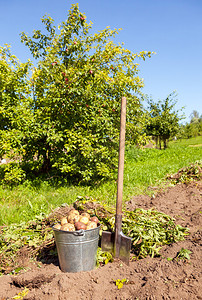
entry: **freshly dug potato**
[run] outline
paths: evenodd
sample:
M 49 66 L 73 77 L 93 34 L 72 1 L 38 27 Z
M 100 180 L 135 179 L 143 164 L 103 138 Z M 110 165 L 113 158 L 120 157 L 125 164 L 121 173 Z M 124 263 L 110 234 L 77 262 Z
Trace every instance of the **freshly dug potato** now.
M 75 226 L 73 224 L 67 223 L 63 225 L 63 227 L 62 225 L 60 229 L 66 231 L 75 231 Z
M 74 219 L 74 223 L 78 222 L 80 219 L 80 215 L 75 215 Z
M 73 214 L 73 213 L 69 215 L 68 218 L 68 222 L 72 224 L 73 224 L 79 221 L 80 220 L 80 216 L 76 214 Z
M 87 224 L 86 229 L 87 230 L 97 228 L 97 223 L 92 221 L 91 221 Z
M 95 216 L 94 216 L 90 218 L 90 221 L 98 223 L 99 221 L 97 217 Z
M 83 216 L 88 218 L 90 221 L 90 215 L 88 213 L 85 212 L 81 213 L 82 218 Z
M 87 225 L 89 221 L 89 218 L 85 216 L 82 216 L 81 214 L 79 221 Z
M 55 230 L 56 229 L 60 229 L 61 228 L 61 224 L 58 223 L 54 225 Z
M 76 230 L 80 230 L 81 229 L 86 230 L 86 225 L 84 223 L 80 222 L 76 222 L 75 225 Z
M 79 211 L 78 211 L 74 209 L 72 209 L 68 214 L 68 216 L 73 215 L 79 215 Z
M 66 216 L 65 218 L 64 216 L 61 220 L 61 226 L 62 226 L 67 223 L 68 223 Z

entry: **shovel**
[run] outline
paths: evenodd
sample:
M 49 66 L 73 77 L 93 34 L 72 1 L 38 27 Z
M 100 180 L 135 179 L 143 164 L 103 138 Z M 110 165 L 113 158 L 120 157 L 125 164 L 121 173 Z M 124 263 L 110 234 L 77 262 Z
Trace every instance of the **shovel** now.
M 121 107 L 120 129 L 119 152 L 118 177 L 117 190 L 116 208 L 115 225 L 115 233 L 104 231 L 102 232 L 101 247 L 103 251 L 107 251 L 113 254 L 114 258 L 118 258 L 128 265 L 129 265 L 130 252 L 131 248 L 131 238 L 126 236 L 122 232 L 122 206 L 123 184 L 124 163 L 125 141 L 125 136 L 126 114 L 126 98 L 122 96 Z

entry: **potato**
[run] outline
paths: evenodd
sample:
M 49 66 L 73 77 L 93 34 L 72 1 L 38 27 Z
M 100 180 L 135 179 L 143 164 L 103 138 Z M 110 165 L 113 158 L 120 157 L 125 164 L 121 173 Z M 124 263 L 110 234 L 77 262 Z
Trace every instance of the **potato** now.
M 87 224 L 86 229 L 87 230 L 97 228 L 97 223 L 92 221 L 91 221 Z
M 66 216 L 65 218 L 64 216 L 61 220 L 61 226 L 62 226 L 67 223 L 68 223 Z
M 56 229 L 60 229 L 61 228 L 61 224 L 58 223 L 54 225 L 55 230 Z
M 75 226 L 73 224 L 67 223 L 63 225 L 63 227 L 62 225 L 60 229 L 66 231 L 75 231 Z
M 68 216 L 68 222 L 72 224 L 73 224 L 79 221 L 80 220 L 80 216 L 78 215 L 76 215 L 72 213 L 72 214 Z
M 90 218 L 90 221 L 98 223 L 99 221 L 97 217 L 95 216 L 94 216 Z
M 73 209 L 68 213 L 68 216 L 73 215 L 79 215 L 79 212 L 77 210 Z
M 78 222 L 80 219 L 80 215 L 75 215 L 74 219 L 74 223 Z
M 86 225 L 84 223 L 80 222 L 76 222 L 75 225 L 76 230 L 80 230 L 81 229 L 86 230 Z
M 88 217 L 84 216 L 80 216 L 80 217 L 79 221 L 87 225 L 89 221 Z
M 90 221 L 90 215 L 88 213 L 84 212 L 80 214 L 82 215 L 81 216 L 87 217 Z

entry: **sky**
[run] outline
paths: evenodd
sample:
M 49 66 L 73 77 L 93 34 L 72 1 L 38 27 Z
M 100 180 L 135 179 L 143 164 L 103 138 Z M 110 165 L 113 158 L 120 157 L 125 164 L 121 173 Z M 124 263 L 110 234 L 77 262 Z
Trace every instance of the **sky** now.
M 85 14 L 87 18 L 87 22 L 93 21 L 93 28 L 92 32 L 96 32 L 110 26 L 111 29 L 118 28 L 122 28 L 122 30 L 116 38 L 115 43 L 124 42 L 124 47 L 135 53 L 142 51 L 152 51 L 157 53 L 145 61 L 138 61 L 140 71 L 139 76 L 144 79 L 144 87 L 142 92 L 149 95 L 154 101 L 163 100 L 175 90 L 177 94 L 177 102 L 176 109 L 180 109 L 184 106 L 184 111 L 186 118 L 182 123 L 189 122 L 191 113 L 195 110 L 201 115 L 202 113 L 202 0 L 75 0 L 0 0 L 0 46 L 10 43 L 12 52 L 15 55 L 23 62 L 32 57 L 27 47 L 21 43 L 19 34 L 23 31 L 27 33 L 31 36 L 33 30 L 42 29 L 41 18 L 46 14 L 50 15 L 55 21 L 55 26 L 66 20 L 68 12 L 72 4 L 78 3 L 80 11 Z

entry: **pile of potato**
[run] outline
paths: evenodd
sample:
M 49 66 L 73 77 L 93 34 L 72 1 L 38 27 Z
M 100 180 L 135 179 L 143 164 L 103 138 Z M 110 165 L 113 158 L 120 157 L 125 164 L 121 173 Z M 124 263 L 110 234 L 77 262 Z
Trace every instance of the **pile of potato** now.
M 87 213 L 84 212 L 80 214 L 78 213 L 80 212 L 74 209 L 68 213 L 67 217 L 62 217 L 62 220 L 61 218 L 60 223 L 56 223 L 58 224 L 54 225 L 54 228 L 61 230 L 68 231 L 74 231 L 84 229 L 82 230 L 87 230 L 95 228 L 97 228 L 97 225 L 99 221 L 97 217 L 96 216 L 92 217 Z

